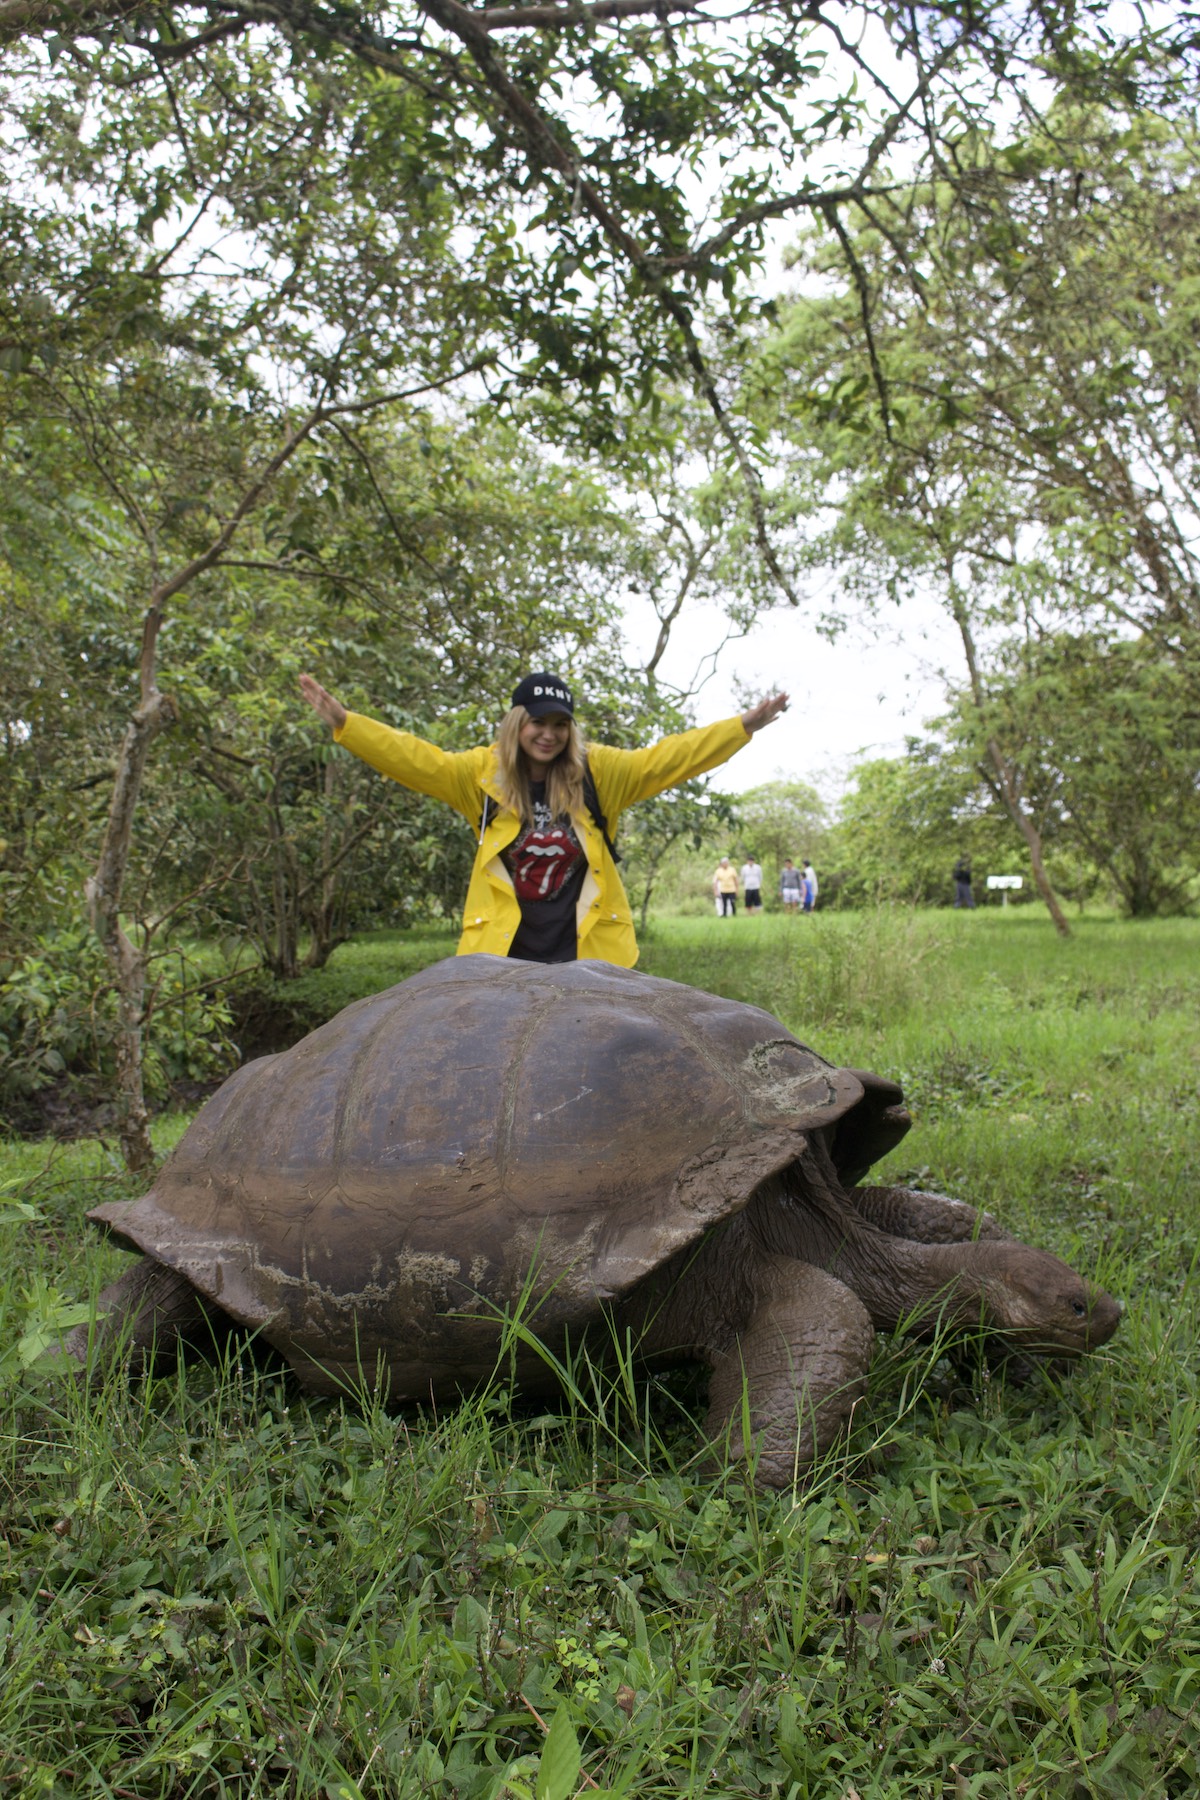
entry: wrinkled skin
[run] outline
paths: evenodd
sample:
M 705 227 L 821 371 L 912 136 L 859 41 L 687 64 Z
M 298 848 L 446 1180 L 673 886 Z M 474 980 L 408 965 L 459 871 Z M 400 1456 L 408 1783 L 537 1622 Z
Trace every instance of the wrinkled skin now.
M 744 1454 L 741 1431 L 743 1380 L 748 1391 L 760 1486 L 790 1486 L 834 1439 L 865 1392 L 875 1332 L 901 1330 L 920 1339 L 939 1331 L 995 1334 L 1009 1352 L 1072 1359 L 1107 1342 L 1121 1318 L 1118 1304 L 1052 1254 L 1016 1242 L 989 1217 L 959 1202 L 899 1189 L 844 1190 L 819 1144 L 698 1248 L 653 1276 L 622 1308 L 622 1320 L 639 1328 L 644 1353 L 663 1360 L 698 1359 L 712 1369 L 707 1433 L 715 1440 L 729 1433 L 732 1455 Z M 899 1235 L 899 1225 L 928 1234 L 925 1242 Z

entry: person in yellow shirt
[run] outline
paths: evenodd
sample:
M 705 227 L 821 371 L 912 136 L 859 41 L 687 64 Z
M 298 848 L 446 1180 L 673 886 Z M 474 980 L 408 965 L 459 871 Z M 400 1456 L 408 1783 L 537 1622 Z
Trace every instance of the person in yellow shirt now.
M 713 889 L 719 903 L 721 916 L 736 916 L 738 881 L 737 873 L 727 857 L 722 857 L 713 875 Z
M 566 682 L 549 672 L 535 672 L 520 681 L 493 744 L 451 753 L 419 737 L 349 711 L 311 675 L 300 676 L 300 692 L 342 745 L 390 779 L 452 805 L 478 839 L 457 955 L 481 952 L 544 963 L 595 958 L 631 968 L 638 956 L 631 911 L 616 864 L 613 841 L 623 808 L 722 764 L 788 707 L 787 693 L 771 695 L 738 717 L 666 737 L 638 751 L 586 744 L 574 719 L 574 696 Z

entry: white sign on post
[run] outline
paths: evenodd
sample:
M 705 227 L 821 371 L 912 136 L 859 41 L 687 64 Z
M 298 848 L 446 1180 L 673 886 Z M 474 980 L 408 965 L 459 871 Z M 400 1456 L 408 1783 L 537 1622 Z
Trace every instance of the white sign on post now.
M 1002 905 L 1007 906 L 1008 890 L 1020 890 L 1023 886 L 1023 878 L 1018 875 L 987 875 L 986 880 L 987 889 L 1004 890 L 1002 896 Z

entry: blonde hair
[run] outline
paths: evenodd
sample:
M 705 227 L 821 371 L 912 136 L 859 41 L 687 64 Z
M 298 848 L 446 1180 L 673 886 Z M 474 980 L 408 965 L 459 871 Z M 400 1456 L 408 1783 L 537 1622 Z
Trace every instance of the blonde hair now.
M 501 722 L 496 739 L 496 754 L 498 785 L 503 802 L 527 826 L 533 824 L 533 816 L 529 777 L 519 740 L 520 730 L 531 717 L 525 707 L 518 705 L 511 708 Z M 573 719 L 569 719 L 567 741 L 563 750 L 549 767 L 546 776 L 546 801 L 554 818 L 576 816 L 584 810 L 584 774 L 586 746 L 583 736 Z

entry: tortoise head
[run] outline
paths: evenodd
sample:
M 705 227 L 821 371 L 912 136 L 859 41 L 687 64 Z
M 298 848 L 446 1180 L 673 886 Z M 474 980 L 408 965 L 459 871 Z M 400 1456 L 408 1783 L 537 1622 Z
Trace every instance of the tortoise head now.
M 1020 1243 L 978 1243 L 972 1247 L 976 1256 L 986 1324 L 1014 1346 L 1043 1355 L 1073 1358 L 1101 1346 L 1114 1334 L 1121 1316 L 1121 1306 L 1106 1291 L 1085 1279 L 1055 1255 Z

